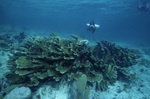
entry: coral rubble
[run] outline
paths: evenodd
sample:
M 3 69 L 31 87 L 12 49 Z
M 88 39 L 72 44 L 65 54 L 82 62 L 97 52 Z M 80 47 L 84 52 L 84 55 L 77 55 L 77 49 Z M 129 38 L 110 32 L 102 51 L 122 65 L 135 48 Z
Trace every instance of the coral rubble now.
M 124 69 L 137 63 L 137 59 L 141 56 L 139 51 L 134 49 L 123 48 L 123 47 L 113 44 L 115 43 L 110 43 L 106 41 L 97 42 L 97 45 L 88 46 L 88 41 L 73 35 L 71 36 L 75 39 L 68 39 L 62 38 L 53 33 L 52 35 L 51 33 L 51 38 L 41 37 L 37 37 L 26 39 L 26 41 L 19 47 L 14 48 L 14 51 L 11 52 L 12 54 L 9 61 L 8 60 L 9 67 L 11 71 L 8 75 L 7 73 L 7 78 L 9 79 L 9 83 L 14 84 L 20 84 L 20 83 L 24 84 L 29 87 L 31 87 L 36 86 L 45 81 L 48 80 L 63 81 L 61 80 L 71 81 L 76 80 L 82 76 L 84 74 L 85 77 L 90 85 L 95 82 L 98 90 L 106 90 L 108 87 L 108 85 L 112 84 L 121 76 L 119 75 L 126 76 L 132 78 L 133 74 L 132 74 Z

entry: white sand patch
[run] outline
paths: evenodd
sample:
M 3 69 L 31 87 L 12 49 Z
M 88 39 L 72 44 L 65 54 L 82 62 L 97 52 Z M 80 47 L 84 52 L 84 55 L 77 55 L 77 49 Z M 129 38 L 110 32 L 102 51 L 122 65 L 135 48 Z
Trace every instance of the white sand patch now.
M 131 85 L 133 86 L 129 88 L 125 88 L 124 83 L 125 85 L 125 83 L 117 81 L 114 86 L 109 86 L 109 89 L 106 91 L 97 91 L 96 93 L 95 89 L 91 90 L 89 95 L 89 99 L 145 99 L 143 98 L 148 99 L 148 96 L 143 94 L 143 93 L 139 91 L 137 86 Z
M 68 84 L 63 84 L 65 83 L 60 84 L 55 87 L 52 87 L 51 84 L 53 83 L 47 85 L 43 85 L 43 86 L 39 88 L 35 95 L 33 95 L 33 99 L 68 99 L 69 97 L 69 93 L 68 95 L 69 91 L 70 87 L 69 88 Z M 56 88 L 57 87 L 59 88 Z
M 9 53 L 8 52 L 0 51 L 0 65 L 1 63 L 0 68 L 0 91 L 1 89 L 0 93 L 0 95 L 2 91 L 3 92 L 8 85 L 6 82 L 6 79 L 4 74 L 8 72 L 9 72 L 7 65 L 7 62 L 9 58 L 8 55 Z

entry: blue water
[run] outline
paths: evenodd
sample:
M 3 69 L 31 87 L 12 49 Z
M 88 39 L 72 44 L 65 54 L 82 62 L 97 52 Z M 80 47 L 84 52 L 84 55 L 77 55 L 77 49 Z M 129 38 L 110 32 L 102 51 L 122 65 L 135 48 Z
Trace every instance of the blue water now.
M 93 36 L 91 33 L 86 30 L 86 23 L 88 23 L 94 19 L 95 23 L 100 24 L 101 28 L 94 33 L 94 40 L 96 41 L 101 40 L 105 40 L 119 42 L 123 42 L 135 44 L 135 45 L 144 47 L 150 45 L 150 39 L 149 41 L 150 35 L 150 10 L 149 12 L 145 12 L 139 11 L 137 8 L 137 4 L 141 1 L 139 0 L 79 0 L 26 0 L 0 0 L 0 24 L 16 25 L 23 26 L 32 26 L 40 28 L 47 28 L 51 30 L 52 32 L 54 31 L 59 33 L 76 34 L 83 37 L 84 38 L 91 40 L 90 36 Z

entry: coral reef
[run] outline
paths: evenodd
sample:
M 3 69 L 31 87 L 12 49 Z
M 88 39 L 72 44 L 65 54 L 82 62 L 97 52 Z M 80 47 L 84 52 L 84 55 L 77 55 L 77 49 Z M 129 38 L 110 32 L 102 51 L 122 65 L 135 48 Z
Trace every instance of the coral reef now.
M 29 38 L 20 46 L 22 47 L 15 47 L 13 52 L 12 50 L 11 54 L 10 59 L 8 62 L 9 67 L 11 71 L 6 77 L 8 78 L 8 82 L 12 84 L 19 84 L 21 83 L 27 86 L 32 87 L 36 86 L 43 82 L 49 80 L 54 81 L 60 81 L 64 80 L 69 81 L 78 80 L 84 73 L 85 78 L 87 78 L 87 81 L 89 85 L 96 83 L 97 89 L 98 90 L 105 90 L 109 87 L 107 86 L 113 84 L 120 76 L 121 75 L 126 77 L 132 78 L 133 74 L 131 74 L 124 69 L 135 64 L 139 61 L 136 60 L 141 57 L 139 50 L 124 48 L 122 47 L 106 41 L 97 42 L 97 45 L 88 46 L 88 41 L 82 39 L 77 36 L 73 35 L 71 36 L 75 39 L 68 39 L 62 38 L 53 33 L 52 33 L 50 38 L 43 37 L 39 37 Z
M 15 35 L 14 38 L 16 40 L 20 43 L 24 41 L 22 40 L 24 40 L 26 36 L 24 32 L 20 32 L 19 35 Z
M 9 48 L 9 46 L 13 43 L 10 36 L 9 35 L 4 33 L 0 33 L 0 47 L 5 48 Z
M 13 35 L 11 32 L 11 34 L 3 33 L 0 32 L 0 48 L 3 48 L 1 49 L 6 50 L 7 48 L 7 50 L 11 48 L 13 45 L 17 44 L 22 43 L 26 36 L 24 33 L 25 32 L 20 32 L 22 33 L 15 35 L 17 34 Z

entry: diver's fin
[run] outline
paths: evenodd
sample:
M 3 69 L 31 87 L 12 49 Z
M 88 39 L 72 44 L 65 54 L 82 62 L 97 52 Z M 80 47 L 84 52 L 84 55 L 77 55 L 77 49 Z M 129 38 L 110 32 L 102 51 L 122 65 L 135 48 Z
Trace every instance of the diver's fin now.
M 94 34 L 95 30 L 94 31 L 93 29 L 92 34 Z

